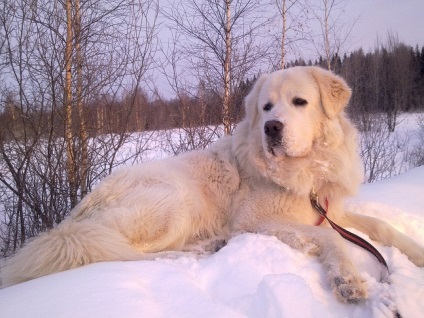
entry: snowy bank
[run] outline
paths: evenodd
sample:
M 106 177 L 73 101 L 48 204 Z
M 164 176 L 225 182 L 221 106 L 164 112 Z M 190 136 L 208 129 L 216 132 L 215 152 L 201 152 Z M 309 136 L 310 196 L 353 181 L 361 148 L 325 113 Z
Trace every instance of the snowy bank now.
M 251 234 L 245 234 L 234 238 L 218 252 L 202 259 L 197 259 L 189 256 L 176 259 L 161 259 L 153 261 L 99 263 L 52 275 L 0 290 L 0 317 L 226 317 L 393 317 L 392 309 L 396 308 L 404 318 L 422 317 L 424 312 L 424 268 L 418 268 L 395 248 L 381 246 L 374 243 L 386 259 L 391 271 L 390 284 L 379 283 L 381 267 L 372 255 L 347 242 L 349 253 L 361 272 L 368 285 L 369 299 L 359 304 L 343 304 L 336 300 L 326 279 L 325 271 L 317 259 L 290 248 L 273 237 Z M 362 186 L 359 196 L 349 201 L 348 206 L 350 210 L 382 218 L 424 245 L 424 165 L 397 177 L 375 183 Z M 354 232 L 366 238 L 362 233 Z

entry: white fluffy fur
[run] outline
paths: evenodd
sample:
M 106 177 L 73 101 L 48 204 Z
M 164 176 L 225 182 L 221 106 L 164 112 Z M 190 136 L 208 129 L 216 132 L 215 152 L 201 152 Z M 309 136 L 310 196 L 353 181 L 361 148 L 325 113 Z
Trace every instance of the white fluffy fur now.
M 313 187 L 320 197 L 329 199 L 329 217 L 344 226 L 355 227 L 382 243 L 396 246 L 419 266 L 424 266 L 424 249 L 387 224 L 375 219 L 342 211 L 344 198 L 355 193 L 362 179 L 362 172 L 357 150 L 357 132 L 342 111 L 350 99 L 350 90 L 344 80 L 330 72 L 314 67 L 297 67 L 261 76 L 245 101 L 246 117 L 238 126 L 232 137 L 224 137 L 206 150 L 199 150 L 176 157 L 121 169 L 107 178 L 72 211 L 69 217 L 54 229 L 37 237 L 9 260 L 2 272 L 3 287 L 53 273 L 100 261 L 147 259 L 157 252 L 185 250 L 191 243 L 218 236 L 227 238 L 242 232 L 254 232 L 277 236 L 284 243 L 319 257 L 328 270 L 329 280 L 339 298 L 345 301 L 357 301 L 366 297 L 366 290 L 353 264 L 345 254 L 343 239 L 324 222 L 320 227 L 314 226 L 319 218 L 309 202 L 309 195 Z M 276 120 L 284 124 L 281 141 L 270 148 L 263 126 L 269 120 Z M 295 97 L 307 100 L 307 105 L 300 106 L 292 104 Z M 262 109 L 267 102 L 274 106 L 269 110 Z

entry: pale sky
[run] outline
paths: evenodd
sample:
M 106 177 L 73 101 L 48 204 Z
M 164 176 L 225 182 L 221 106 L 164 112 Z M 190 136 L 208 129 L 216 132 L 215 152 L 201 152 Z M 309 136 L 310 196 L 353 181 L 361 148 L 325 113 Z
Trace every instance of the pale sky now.
M 386 44 L 388 30 L 398 36 L 399 41 L 415 48 L 418 43 L 419 49 L 424 45 L 424 0 L 345 0 L 344 2 L 346 11 L 341 18 L 346 21 L 352 21 L 357 19 L 349 39 L 350 44 L 343 48 L 340 53 L 349 53 L 362 47 L 365 53 L 372 51 L 376 48 L 377 35 L 381 44 Z M 307 43 L 303 42 L 296 51 L 287 50 L 287 61 L 294 61 L 299 55 L 306 60 L 310 59 L 314 60 L 318 57 L 316 51 L 308 47 Z M 163 30 L 162 40 L 168 36 L 169 31 Z M 171 92 L 165 89 L 163 92 L 167 97 Z M 162 81 L 162 76 L 158 76 L 158 80 Z
M 387 31 L 392 30 L 395 34 L 397 33 L 400 41 L 406 44 L 414 47 L 418 44 L 420 48 L 424 45 L 424 0 L 348 0 L 346 7 L 346 15 L 350 15 L 353 17 L 359 17 L 352 34 L 353 48 L 358 48 L 362 46 L 365 52 L 374 49 L 377 36 L 384 42 L 387 37 Z

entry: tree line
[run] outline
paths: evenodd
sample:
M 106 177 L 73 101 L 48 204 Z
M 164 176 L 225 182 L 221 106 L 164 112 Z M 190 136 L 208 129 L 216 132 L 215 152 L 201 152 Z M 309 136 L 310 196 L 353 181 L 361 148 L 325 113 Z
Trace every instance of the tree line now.
M 341 57 L 337 55 L 330 58 L 333 71 L 344 77 L 352 88 L 352 96 L 348 111 L 361 130 L 369 130 L 373 114 L 378 113 L 385 114 L 385 121 L 390 131 L 394 131 L 400 112 L 415 112 L 424 110 L 424 47 L 411 47 L 397 41 L 393 46 L 389 47 L 384 44 L 370 52 L 365 53 L 361 48 Z M 152 98 L 140 88 L 134 93 L 116 97 L 104 95 L 95 98 L 88 104 L 84 104 L 84 121 L 88 135 L 92 137 L 105 134 L 120 133 L 125 126 L 125 132 L 135 132 L 222 124 L 222 96 L 214 90 L 206 88 L 205 81 L 201 80 L 195 93 L 185 93 L 173 98 Z M 5 140 L 21 135 L 30 123 L 39 122 L 37 126 L 45 128 L 37 133 L 47 135 L 50 120 L 56 137 L 63 136 L 64 116 L 54 116 L 50 110 L 43 110 L 42 105 L 29 109 L 26 116 L 22 116 L 19 103 L 14 95 L 7 95 L 4 101 L 4 107 L 0 115 L 2 135 Z M 244 115 L 243 100 L 258 76 L 254 76 L 242 81 L 233 89 L 228 98 L 228 110 L 230 123 L 237 123 Z M 285 67 L 302 66 L 314 66 L 327 67 L 327 62 L 322 56 L 314 61 L 299 59 L 287 63 Z M 57 112 L 66 113 L 59 105 Z M 73 124 L 77 130 L 78 121 Z M 78 109 L 74 109 L 75 116 Z
M 346 79 L 352 89 L 352 96 L 349 106 L 348 111 L 359 128 L 364 131 L 369 130 L 373 116 L 377 113 L 384 114 L 385 122 L 389 130 L 393 132 L 398 121 L 398 115 L 402 112 L 416 112 L 424 110 L 424 46 L 411 47 L 399 41 L 391 34 L 387 43 L 379 45 L 374 51 L 365 53 L 362 48 L 341 56 L 335 55 L 331 59 L 332 70 Z M 288 63 L 288 67 L 299 65 L 315 65 L 323 67 L 327 67 L 327 61 L 321 57 L 317 60 L 306 62 L 302 59 Z
M 330 59 L 331 70 L 344 77 L 352 88 L 352 96 L 348 110 L 361 130 L 370 130 L 370 119 L 374 113 L 384 113 L 389 131 L 394 131 L 399 113 L 424 110 L 424 46 L 410 47 L 392 37 L 388 42 L 377 47 L 374 51 L 365 53 L 361 48 L 341 57 L 337 54 Z M 120 133 L 125 126 L 125 132 L 135 132 L 222 124 L 222 111 L 223 97 L 215 90 L 207 88 L 204 79 L 198 83 L 194 94 L 186 91 L 173 98 L 149 97 L 146 91 L 139 87 L 135 92 L 117 97 L 104 94 L 94 96 L 90 102 L 83 105 L 83 120 L 88 134 L 91 138 L 103 134 Z M 52 128 L 55 137 L 63 137 L 64 116 L 55 116 L 54 111 L 65 114 L 62 104 L 55 109 L 45 109 L 44 105 L 31 104 L 23 115 L 19 98 L 10 92 L 3 98 L 3 106 L 0 116 L 1 129 L 4 140 L 31 133 L 27 127 L 35 124 L 39 127 L 38 134 L 47 135 Z M 254 76 L 241 81 L 230 93 L 228 99 L 228 115 L 230 123 L 237 123 L 244 115 L 243 100 L 258 76 Z M 324 68 L 328 66 L 326 59 L 321 56 L 314 61 L 301 59 L 287 62 L 285 68 L 297 66 L 319 66 Z M 75 131 L 79 125 L 78 120 L 73 123 Z M 74 108 L 73 113 L 76 118 L 78 109 Z

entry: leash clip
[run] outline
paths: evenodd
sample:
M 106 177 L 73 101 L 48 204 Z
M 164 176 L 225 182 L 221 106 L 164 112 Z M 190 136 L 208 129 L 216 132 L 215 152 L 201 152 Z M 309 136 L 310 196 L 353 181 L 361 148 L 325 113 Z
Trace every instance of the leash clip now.
M 310 198 L 311 202 L 316 203 L 314 204 L 319 205 L 319 199 L 317 194 L 314 188 L 314 186 L 313 186 L 311 191 L 310 194 Z

